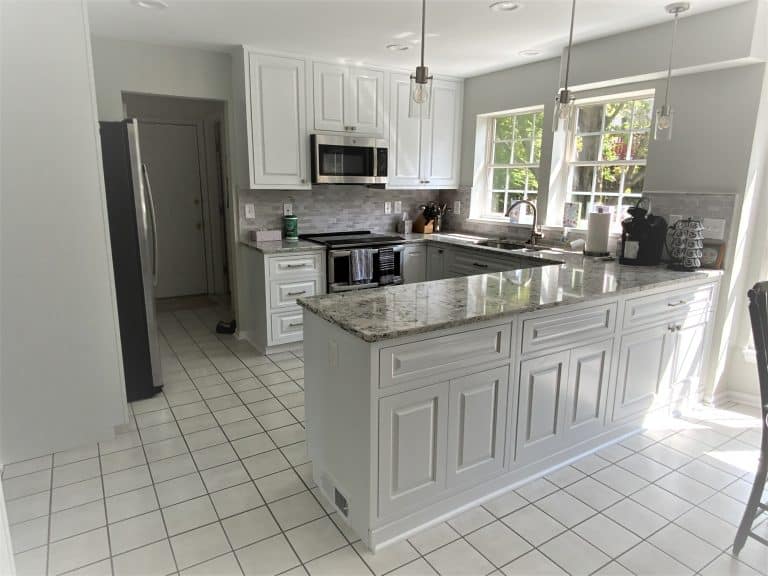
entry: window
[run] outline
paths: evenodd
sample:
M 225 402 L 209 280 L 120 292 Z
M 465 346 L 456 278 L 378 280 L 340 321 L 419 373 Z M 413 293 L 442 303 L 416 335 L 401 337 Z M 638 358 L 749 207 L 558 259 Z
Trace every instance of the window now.
M 600 205 L 607 206 L 613 213 L 614 225 L 618 225 L 625 216 L 625 211 L 640 198 L 643 190 L 653 107 L 653 96 L 634 97 L 587 103 L 576 106 L 575 129 L 570 136 L 568 191 L 568 201 L 579 204 L 579 215 L 580 227 L 586 227 L 586 219 L 591 206 Z
M 488 141 L 486 156 L 488 194 L 486 195 L 485 215 L 489 217 L 502 218 L 510 204 L 516 200 L 525 199 L 535 203 L 539 187 L 538 173 L 541 151 L 543 113 L 541 109 L 517 113 L 507 113 L 489 118 Z

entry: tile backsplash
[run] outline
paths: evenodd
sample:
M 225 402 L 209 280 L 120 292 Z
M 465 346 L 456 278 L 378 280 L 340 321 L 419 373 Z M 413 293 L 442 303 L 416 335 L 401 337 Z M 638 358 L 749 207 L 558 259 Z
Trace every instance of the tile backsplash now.
M 244 239 L 250 230 L 267 229 L 281 229 L 283 202 L 291 198 L 294 211 L 299 220 L 299 233 L 322 232 L 359 229 L 380 232 L 393 232 L 396 228 L 396 222 L 401 219 L 403 210 L 413 219 L 419 211 L 419 206 L 438 199 L 438 190 L 389 190 L 353 185 L 316 185 L 310 190 L 240 190 L 239 206 L 240 234 Z M 245 219 L 245 206 L 248 202 L 255 205 L 255 219 Z M 384 214 L 384 202 L 392 202 L 392 214 Z M 402 202 L 401 214 L 394 211 L 394 204 L 398 201 Z

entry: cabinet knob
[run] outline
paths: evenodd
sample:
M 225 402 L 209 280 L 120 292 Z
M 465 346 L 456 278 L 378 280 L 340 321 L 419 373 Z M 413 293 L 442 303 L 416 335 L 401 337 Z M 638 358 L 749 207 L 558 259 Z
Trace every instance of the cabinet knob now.
M 306 181 L 303 177 L 300 181 L 302 184 L 306 182 Z

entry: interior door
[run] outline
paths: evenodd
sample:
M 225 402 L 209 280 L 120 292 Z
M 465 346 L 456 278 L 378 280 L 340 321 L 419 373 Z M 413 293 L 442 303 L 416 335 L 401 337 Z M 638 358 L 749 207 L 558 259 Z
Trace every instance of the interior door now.
M 207 293 L 206 257 L 205 250 L 201 169 L 197 126 L 193 124 L 150 122 L 140 122 L 139 129 L 142 161 L 146 164 L 156 210 L 158 254 L 158 282 L 155 294 L 157 298 L 175 297 Z

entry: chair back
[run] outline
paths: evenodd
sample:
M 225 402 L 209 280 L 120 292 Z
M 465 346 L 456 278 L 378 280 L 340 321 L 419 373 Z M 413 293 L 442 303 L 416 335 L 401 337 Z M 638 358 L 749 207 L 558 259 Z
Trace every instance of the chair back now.
M 764 426 L 768 429 L 768 281 L 756 283 L 748 293 L 750 315 L 758 370 L 762 412 Z M 764 433 L 764 445 L 768 435 Z

